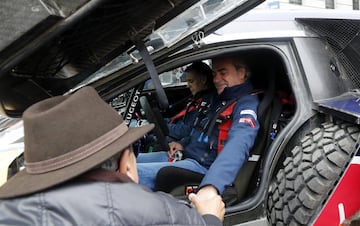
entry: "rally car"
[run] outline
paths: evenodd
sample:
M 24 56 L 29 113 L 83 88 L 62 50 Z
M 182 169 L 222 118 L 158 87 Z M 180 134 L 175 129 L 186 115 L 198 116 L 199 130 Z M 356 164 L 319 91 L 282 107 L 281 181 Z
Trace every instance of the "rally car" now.
M 24 110 L 33 103 L 54 95 L 67 95 L 86 85 L 93 86 L 103 98 L 120 113 L 130 126 L 138 126 L 151 122 L 157 125 L 152 135 L 156 137 L 157 145 L 143 141 L 141 147 L 143 152 L 166 148 L 164 118 L 171 117 L 183 108 L 190 94 L 182 78 L 182 73 L 185 67 L 195 61 L 201 60 L 210 64 L 213 57 L 232 54 L 239 55 L 246 59 L 251 72 L 251 81 L 258 92 L 260 103 L 258 111 L 260 122 L 260 131 L 247 163 L 243 166 L 234 182 L 232 192 L 223 195 L 227 205 L 224 225 L 338 225 L 360 209 L 359 183 L 356 179 L 360 172 L 359 132 L 360 114 L 359 102 L 360 70 L 360 14 L 355 12 L 315 11 L 310 12 L 250 11 L 263 1 L 199 0 L 150 1 L 78 0 L 69 2 L 58 0 L 32 0 L 25 2 L 1 1 L 0 58 L 0 112 L 7 117 L 20 118 Z M 197 185 L 200 175 L 191 175 L 185 183 L 172 187 L 168 192 L 180 198 Z M 7 172 L 8 178 L 24 167 L 22 155 L 17 153 Z M 162 175 L 168 177 L 167 183 L 184 176 L 183 172 L 167 172 Z

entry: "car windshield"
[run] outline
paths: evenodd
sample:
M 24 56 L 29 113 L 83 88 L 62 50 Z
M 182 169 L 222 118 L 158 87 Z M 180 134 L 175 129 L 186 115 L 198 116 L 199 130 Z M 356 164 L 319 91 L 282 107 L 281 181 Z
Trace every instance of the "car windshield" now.
M 247 0 L 202 0 L 167 23 L 157 29 L 145 39 L 145 45 L 150 53 L 151 54 L 164 48 L 165 47 L 170 47 L 180 40 L 198 30 L 202 27 L 243 4 Z M 140 61 L 141 57 L 137 49 L 133 46 L 125 52 L 114 59 L 78 85 L 80 87 L 93 82 L 125 67 Z M 197 40 L 193 38 L 195 43 Z

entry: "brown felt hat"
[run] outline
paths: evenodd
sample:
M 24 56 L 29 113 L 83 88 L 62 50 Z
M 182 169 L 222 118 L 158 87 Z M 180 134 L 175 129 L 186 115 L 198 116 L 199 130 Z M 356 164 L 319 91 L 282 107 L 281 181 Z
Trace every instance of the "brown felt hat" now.
M 49 188 L 71 179 L 93 168 L 121 151 L 150 131 L 154 127 L 153 124 L 135 128 L 128 128 L 122 118 L 114 109 L 101 99 L 93 87 L 85 87 L 70 95 L 53 97 L 39 102 L 33 105 L 26 110 L 23 115 L 24 131 L 24 142 L 25 148 L 24 152 L 25 164 L 25 169 L 19 172 L 8 180 L 4 185 L 0 187 L 0 198 L 10 198 L 29 194 Z

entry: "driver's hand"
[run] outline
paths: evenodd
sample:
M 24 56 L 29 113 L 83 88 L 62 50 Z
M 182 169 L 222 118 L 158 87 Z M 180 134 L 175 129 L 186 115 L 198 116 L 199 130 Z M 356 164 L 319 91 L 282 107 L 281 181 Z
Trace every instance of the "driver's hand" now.
M 170 142 L 169 145 L 169 149 L 168 153 L 169 157 L 172 157 L 176 151 L 181 151 L 183 150 L 183 146 L 180 143 L 176 142 Z

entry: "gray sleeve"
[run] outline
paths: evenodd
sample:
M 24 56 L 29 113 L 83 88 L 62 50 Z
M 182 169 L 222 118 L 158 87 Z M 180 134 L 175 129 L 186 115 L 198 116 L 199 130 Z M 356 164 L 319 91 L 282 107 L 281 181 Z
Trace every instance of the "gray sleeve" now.
M 167 194 L 161 192 L 157 194 L 162 195 L 164 199 L 167 199 L 166 203 L 170 211 L 171 215 L 173 215 L 175 220 L 176 218 L 178 220 L 182 223 L 192 225 L 201 225 L 218 226 L 223 225 L 219 218 L 213 215 L 207 214 L 202 216 L 198 213 L 196 209 L 192 207 L 189 203 L 183 200 L 179 200 Z
M 203 217 L 206 223 L 206 225 L 217 226 L 221 226 L 223 225 L 219 218 L 217 218 L 217 217 L 213 215 L 208 214 L 206 215 L 201 216 Z
M 177 199 L 169 194 L 162 192 L 154 192 L 144 187 L 137 184 L 129 183 L 126 183 L 118 185 L 113 184 L 108 192 L 111 190 L 112 196 L 110 203 L 112 211 L 109 218 L 114 220 L 113 222 L 124 225 L 199 225 L 207 225 L 216 226 L 221 224 L 220 219 L 216 220 L 216 217 L 211 215 L 201 216 L 188 202 Z

